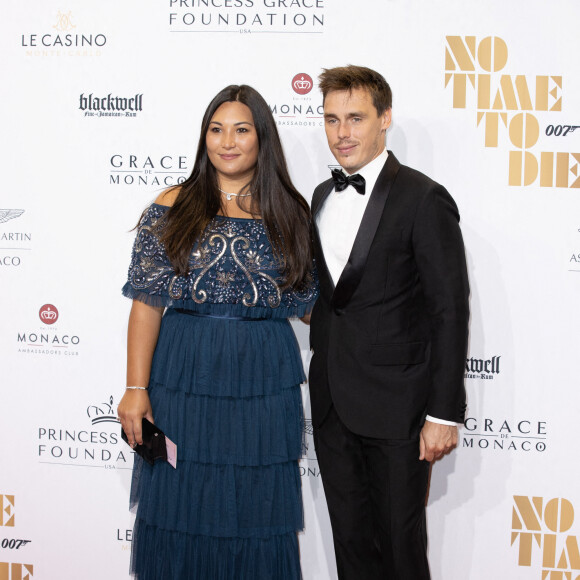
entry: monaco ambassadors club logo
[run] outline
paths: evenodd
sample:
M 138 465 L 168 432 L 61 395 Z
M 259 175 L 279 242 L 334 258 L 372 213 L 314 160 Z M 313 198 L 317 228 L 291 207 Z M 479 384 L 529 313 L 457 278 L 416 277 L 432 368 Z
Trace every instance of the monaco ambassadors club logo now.
M 243 34 L 320 34 L 324 33 L 325 17 L 325 0 L 227 0 L 218 2 L 205 0 L 169 0 L 168 24 L 171 32 L 187 33 L 208 32 L 225 32 Z
M 32 234 L 30 232 L 18 231 L 18 224 L 25 211 L 24 209 L 0 209 L 0 272 L 5 268 L 17 268 L 21 266 L 24 258 L 31 249 Z
M 25 50 L 26 56 L 39 57 L 80 57 L 101 56 L 103 49 L 107 43 L 107 37 L 103 32 L 91 30 L 85 25 L 79 25 L 71 11 L 58 11 L 52 25 L 46 25 L 43 29 L 21 34 L 21 45 Z
M 570 500 L 560 497 L 548 499 L 536 496 L 532 497 L 513 495 L 511 535 L 511 547 L 517 550 L 518 566 L 537 570 L 536 575 L 529 577 L 544 580 L 578 580 L 580 576 L 580 550 L 578 536 L 572 530 L 575 518 L 574 507 Z M 559 481 L 556 476 L 553 481 Z
M 116 414 L 116 404 L 112 396 L 108 396 L 105 402 L 89 403 L 84 414 L 85 418 L 67 426 L 46 424 L 38 427 L 37 432 L 38 445 L 37 452 L 39 462 L 58 465 L 88 467 L 98 467 L 106 469 L 130 469 L 132 465 L 132 451 L 122 441 L 120 435 L 120 424 Z
M 485 148 L 502 148 L 507 162 L 507 181 L 509 186 L 523 187 L 532 185 L 547 188 L 580 188 L 580 153 L 568 150 L 572 133 L 579 127 L 578 119 L 560 118 L 563 107 L 563 76 L 556 74 L 529 76 L 510 71 L 508 67 L 508 45 L 504 39 L 494 36 L 479 39 L 474 36 L 447 36 L 445 47 L 445 85 L 452 94 L 452 108 L 457 109 L 474 108 L 473 122 L 483 133 Z M 546 53 L 546 47 L 541 47 L 542 52 Z
M 295 128 L 302 127 L 316 127 L 323 126 L 323 112 L 322 99 L 321 95 L 317 94 L 315 103 L 311 94 L 314 84 L 311 76 L 306 73 L 298 73 L 293 76 L 289 84 L 292 90 L 286 89 L 284 97 L 269 104 L 270 109 L 276 121 L 278 126 L 291 127 Z
M 78 356 L 81 341 L 79 335 L 69 327 L 61 328 L 57 323 L 60 319 L 59 311 L 56 306 L 47 303 L 41 306 L 38 311 L 38 316 L 42 324 L 40 327 L 22 331 L 17 331 L 17 344 L 19 353 L 24 354 L 38 356 L 63 356 L 67 357 Z

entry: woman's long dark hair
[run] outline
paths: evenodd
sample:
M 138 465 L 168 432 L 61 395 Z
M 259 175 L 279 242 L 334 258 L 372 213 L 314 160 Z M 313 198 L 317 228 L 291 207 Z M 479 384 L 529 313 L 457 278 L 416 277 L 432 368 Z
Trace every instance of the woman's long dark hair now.
M 282 265 L 284 279 L 283 287 L 299 287 L 308 280 L 312 266 L 312 256 L 310 230 L 310 210 L 308 204 L 292 184 L 288 171 L 280 139 L 274 119 L 265 100 L 255 89 L 246 85 L 231 85 L 219 92 L 209 105 L 204 114 L 194 167 L 189 178 L 181 184 L 179 193 L 173 205 L 166 214 L 161 239 L 177 274 L 186 275 L 189 269 L 189 260 L 192 248 L 201 237 L 208 224 L 221 208 L 221 195 L 218 185 L 217 174 L 208 157 L 206 139 L 210 123 L 217 109 L 224 103 L 236 101 L 248 106 L 252 114 L 258 139 L 259 149 L 257 164 L 251 182 L 243 190 L 252 192 L 250 212 L 255 216 L 260 214 L 275 255 Z

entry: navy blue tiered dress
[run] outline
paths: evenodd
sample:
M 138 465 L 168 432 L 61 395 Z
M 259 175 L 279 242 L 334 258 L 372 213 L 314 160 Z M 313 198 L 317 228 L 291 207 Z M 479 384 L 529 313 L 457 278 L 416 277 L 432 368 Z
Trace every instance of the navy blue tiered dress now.
M 132 553 L 132 572 L 141 580 L 296 580 L 301 578 L 296 532 L 303 527 L 301 487 L 297 461 L 301 455 L 303 417 L 300 385 L 305 379 L 297 342 L 287 318 L 309 313 L 317 296 L 315 282 L 300 292 L 280 289 L 280 273 L 261 220 L 216 216 L 191 254 L 189 276 L 176 276 L 155 232 L 167 208 L 153 203 L 142 218 L 134 246 L 125 295 L 153 306 L 166 306 L 152 365 L 149 392 L 156 423 L 177 446 L 177 470 L 162 461 L 150 466 L 136 456 L 131 493 L 132 506 L 137 506 Z

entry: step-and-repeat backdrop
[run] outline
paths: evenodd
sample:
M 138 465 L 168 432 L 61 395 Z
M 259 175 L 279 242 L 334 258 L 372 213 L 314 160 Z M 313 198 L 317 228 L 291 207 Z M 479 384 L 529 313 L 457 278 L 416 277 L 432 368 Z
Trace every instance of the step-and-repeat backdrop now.
M 580 75 L 578 71 L 580 5 L 576 0 L 459 1 L 385 0 L 60 0 L 6 1 L 0 19 L 1 86 L 0 323 L 0 580 L 127 578 L 132 526 L 128 497 L 133 453 L 120 439 L 115 410 L 125 385 L 125 337 L 129 302 L 119 294 L 128 266 L 134 226 L 143 208 L 163 189 L 184 179 L 191 169 L 203 111 L 214 94 L 230 83 L 247 83 L 260 90 L 269 104 L 280 131 L 293 179 L 307 199 L 333 162 L 325 141 L 317 76 L 322 68 L 355 63 L 383 72 L 394 92 L 393 123 L 386 140 L 401 161 L 423 171 L 447 187 L 460 207 L 472 288 L 471 341 L 464 371 L 470 406 L 457 451 L 433 466 L 428 507 L 430 558 L 434 580 L 572 580 L 580 578 L 580 472 L 575 441 L 580 410 L 579 360 L 580 232 Z M 305 427 L 308 444 L 300 464 L 307 526 L 299 538 L 305 580 L 336 579 L 331 536 L 309 419 Z M 307 327 L 295 324 L 307 366 Z M 308 386 L 303 386 L 307 420 L 309 417 Z

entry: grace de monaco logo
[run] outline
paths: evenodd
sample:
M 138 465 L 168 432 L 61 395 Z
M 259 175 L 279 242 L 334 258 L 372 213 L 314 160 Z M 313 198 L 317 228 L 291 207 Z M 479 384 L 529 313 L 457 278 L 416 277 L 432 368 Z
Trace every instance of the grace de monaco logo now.
M 116 403 L 112 396 L 108 396 L 105 402 L 89 402 L 84 415 L 80 415 L 81 420 L 65 426 L 59 425 L 43 424 L 37 428 L 37 456 L 39 462 L 60 465 L 73 465 L 83 467 L 98 467 L 106 469 L 130 469 L 132 465 L 132 451 L 120 438 L 120 424 L 116 414 Z
M 19 353 L 38 356 L 62 356 L 71 357 L 80 355 L 80 336 L 70 327 L 63 327 L 59 324 L 60 316 L 58 309 L 52 304 L 47 303 L 41 306 L 38 311 L 38 317 L 42 324 L 39 328 L 30 326 L 28 330 L 16 331 L 16 342 Z
M 312 79 L 308 74 L 304 73 L 298 73 L 292 80 L 292 87 L 295 92 L 300 95 L 306 95 L 311 91 L 313 87 L 313 83 Z
M 548 442 L 548 432 L 547 421 L 539 419 L 494 417 L 486 416 L 482 417 L 467 417 L 464 422 L 464 426 L 461 432 L 459 447 L 468 451 L 479 451 L 487 453 L 542 453 L 546 451 Z
M 32 234 L 29 232 L 17 231 L 17 224 L 21 223 L 19 219 L 26 213 L 24 209 L 11 208 L 9 209 L 0 209 L 0 272 L 3 267 L 12 268 L 17 268 L 21 266 L 24 258 L 31 249 Z
M 325 0 L 229 0 L 218 2 L 209 2 L 205 0 L 169 0 L 168 24 L 171 32 L 214 32 L 246 34 L 273 33 L 286 34 L 290 33 L 301 34 L 320 34 L 324 32 L 325 18 Z
M 578 580 L 580 576 L 580 552 L 578 536 L 573 530 L 575 517 L 574 506 L 569 499 L 558 497 L 548 499 L 540 496 L 527 496 L 513 495 L 511 534 L 511 547 L 516 550 L 518 566 L 532 568 L 540 573 L 533 577 L 545 580 Z
M 45 304 L 40 308 L 39 313 L 39 317 L 42 322 L 47 325 L 51 325 L 57 322 L 58 318 L 58 310 L 54 305 L 50 304 Z
M 146 186 L 165 187 L 183 183 L 189 175 L 192 161 L 188 156 L 176 154 L 143 154 L 120 152 L 116 152 L 109 156 L 108 172 L 109 176 L 109 185 L 124 186 Z
M 479 39 L 474 36 L 447 36 L 445 47 L 445 86 L 452 92 L 452 108 L 457 109 L 471 108 L 475 110 L 474 123 L 483 133 L 485 147 L 498 148 L 503 141 L 507 147 L 508 186 L 531 186 L 565 188 L 580 188 L 580 153 L 568 151 L 568 143 L 574 130 L 578 128 L 578 119 L 562 118 L 559 114 L 563 109 L 563 77 L 558 74 L 543 74 L 532 77 L 508 71 L 508 46 L 505 40 L 494 35 Z
M 84 57 L 89 56 L 100 56 L 108 40 L 105 32 L 92 30 L 85 25 L 79 25 L 71 10 L 61 10 L 56 13 L 52 26 L 47 24 L 44 29 L 21 34 L 21 45 L 25 50 L 27 56 L 45 57 L 74 56 Z

